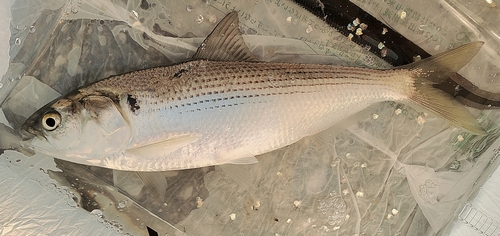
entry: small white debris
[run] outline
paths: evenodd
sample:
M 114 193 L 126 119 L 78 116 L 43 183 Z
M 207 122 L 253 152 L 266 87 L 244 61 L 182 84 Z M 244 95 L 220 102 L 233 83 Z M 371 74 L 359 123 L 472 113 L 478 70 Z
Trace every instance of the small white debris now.
M 210 23 L 214 24 L 217 23 L 217 19 L 216 15 L 210 14 L 208 16 L 207 14 L 207 19 L 208 19 Z
M 347 26 L 347 29 L 350 31 L 354 31 L 355 29 L 355 28 L 350 22 Z
M 337 226 L 333 227 L 333 229 L 334 231 L 340 229 L 340 226 Z
M 389 51 L 385 48 L 381 49 L 380 53 L 381 57 L 386 57 L 388 52 Z
M 348 159 L 351 155 L 351 153 L 346 153 L 345 157 L 346 156 Z
M 398 210 L 394 208 L 394 210 L 393 208 L 391 212 L 393 215 L 397 215 L 399 211 Z
M 350 217 L 350 215 L 346 215 L 345 218 L 346 222 Z
M 302 202 L 297 200 L 295 201 L 293 202 L 295 203 L 293 203 L 296 208 L 299 208 L 300 207 Z
M 385 35 L 388 31 L 389 30 L 385 27 L 383 27 L 382 31 L 382 35 Z
M 260 201 L 256 201 L 254 205 L 254 208 L 259 208 L 261 206 Z
M 196 197 L 197 207 L 197 208 L 201 208 L 203 204 L 203 199 L 199 197 Z
M 130 18 L 135 19 L 133 20 L 138 20 L 139 18 L 139 17 L 138 13 L 134 10 L 133 9 L 130 13 Z
M 416 119 L 416 120 L 419 125 L 423 125 L 425 122 L 425 120 L 423 116 L 419 115 Z
M 357 28 L 356 31 L 356 33 L 355 34 L 359 36 L 363 34 L 363 33 L 361 28 Z
M 306 28 L 306 33 L 310 33 L 314 30 L 313 29 L 311 25 L 307 25 L 309 26 Z
M 420 55 L 416 55 L 418 56 L 414 56 L 413 59 L 414 62 L 419 61 L 422 59 Z
M 491 6 L 489 7 L 496 8 L 497 6 L 495 2 L 492 1 L 494 0 L 486 0 L 486 2 Z
M 286 19 L 287 24 L 288 23 L 291 23 L 292 21 L 292 17 L 290 16 L 289 15 Z
M 407 13 L 405 11 L 401 10 L 399 11 L 398 11 L 397 15 L 398 13 L 398 15 L 401 19 L 405 19 L 407 15 Z
M 458 135 L 457 138 L 458 141 L 460 142 L 464 140 L 464 137 L 462 135 Z
M 358 26 L 361 22 L 360 22 L 359 18 L 355 18 L 357 19 L 353 20 L 353 22 L 352 22 L 354 26 Z
M 384 43 L 380 42 L 379 41 L 378 48 L 379 49 L 383 49 L 385 47 Z
M 361 23 L 359 27 L 363 30 L 366 30 L 368 26 L 367 24 L 363 23 Z
M 372 113 L 372 117 L 374 120 L 378 119 L 379 115 L 375 113 L 373 115 Z
M 390 219 L 394 216 L 392 214 L 388 214 L 386 218 L 389 219 Z
M 345 188 L 347 189 L 345 189 L 342 191 L 343 195 L 346 195 L 350 193 L 349 189 Z
M 286 223 L 287 221 L 287 223 L 291 223 L 292 220 L 291 219 L 287 219 Z
M 277 176 L 280 176 L 280 178 L 283 174 L 281 172 L 277 172 Z
M 237 214 L 233 213 L 229 215 L 230 219 L 234 221 L 236 219 L 236 215 Z
M 360 191 L 356 192 L 355 196 L 361 198 L 365 197 L 364 196 L 364 193 Z
M 348 36 L 348 40 L 352 40 L 352 39 L 354 36 L 351 32 Z
M 366 168 L 367 167 L 367 163 L 365 162 L 361 164 L 361 168 Z
M 398 115 L 402 113 L 402 109 L 399 108 L 395 110 L 395 114 Z

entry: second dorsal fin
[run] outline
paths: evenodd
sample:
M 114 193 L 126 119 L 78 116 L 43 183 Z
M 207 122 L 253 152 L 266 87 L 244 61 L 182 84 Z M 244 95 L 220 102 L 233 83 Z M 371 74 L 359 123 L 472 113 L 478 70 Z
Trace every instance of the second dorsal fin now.
M 207 37 L 194 55 L 192 59 L 197 60 L 201 59 L 219 61 L 258 61 L 251 53 L 244 41 L 241 33 L 239 29 L 238 13 L 234 11 L 225 16 L 218 24 L 215 28 Z

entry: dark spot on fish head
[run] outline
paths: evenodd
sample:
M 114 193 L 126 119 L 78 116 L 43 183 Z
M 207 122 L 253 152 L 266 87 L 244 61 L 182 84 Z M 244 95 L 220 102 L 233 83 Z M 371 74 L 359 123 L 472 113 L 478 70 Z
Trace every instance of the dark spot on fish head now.
M 134 113 L 138 110 L 140 109 L 140 105 L 139 107 L 137 100 L 133 95 L 129 94 L 127 96 L 127 102 L 129 105 L 130 110 Z

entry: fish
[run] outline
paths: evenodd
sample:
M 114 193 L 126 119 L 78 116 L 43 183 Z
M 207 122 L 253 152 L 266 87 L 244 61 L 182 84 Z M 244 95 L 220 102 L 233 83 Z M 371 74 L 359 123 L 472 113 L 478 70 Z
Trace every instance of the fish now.
M 392 69 L 376 69 L 333 65 L 274 62 L 264 62 L 257 60 L 246 45 L 239 29 L 238 14 L 231 11 L 206 38 L 190 60 L 174 65 L 145 69 L 110 77 L 78 89 L 42 107 L 27 119 L 22 126 L 26 144 L 37 152 L 75 163 L 128 171 L 168 171 L 229 164 L 250 164 L 257 163 L 255 156 L 278 149 L 325 130 L 357 114 L 373 104 L 385 101 L 395 101 L 414 106 L 419 106 L 448 121 L 450 125 L 478 135 L 487 134 L 475 118 L 464 106 L 447 94 L 432 87 L 466 65 L 480 49 L 484 42 L 473 42 L 419 61 Z

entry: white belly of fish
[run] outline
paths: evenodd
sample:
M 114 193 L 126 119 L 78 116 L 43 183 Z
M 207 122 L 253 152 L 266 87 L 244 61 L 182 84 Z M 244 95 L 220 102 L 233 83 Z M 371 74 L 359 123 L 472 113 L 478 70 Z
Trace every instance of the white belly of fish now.
M 390 81 L 403 80 L 396 74 L 388 75 L 395 78 L 381 77 L 377 79 L 357 78 L 304 78 L 294 75 L 286 74 L 289 78 L 281 77 L 275 70 L 269 78 L 252 77 L 253 83 L 230 84 L 226 81 L 222 92 L 208 94 L 208 91 L 214 91 L 213 87 L 181 93 L 187 97 L 159 104 L 146 96 L 138 95 L 140 110 L 136 114 L 126 109 L 134 134 L 130 145 L 131 149 L 158 140 L 162 144 L 157 147 L 141 149 L 141 152 L 126 153 L 108 158 L 108 164 L 117 169 L 156 170 L 166 170 L 181 169 L 229 163 L 250 163 L 254 156 L 265 153 L 293 143 L 304 137 L 317 133 L 377 102 L 388 100 L 401 100 L 405 98 L 395 87 Z M 162 140 L 176 140 L 170 146 L 165 148 Z M 219 77 L 226 77 L 222 73 Z

